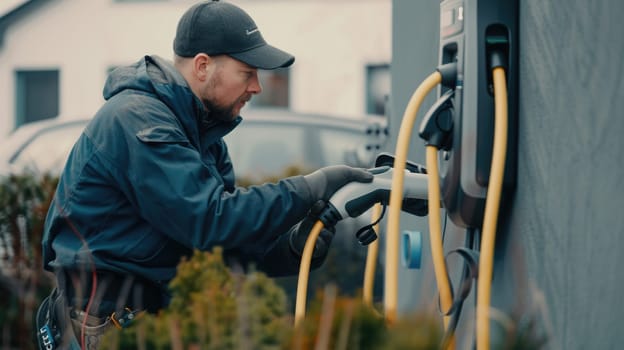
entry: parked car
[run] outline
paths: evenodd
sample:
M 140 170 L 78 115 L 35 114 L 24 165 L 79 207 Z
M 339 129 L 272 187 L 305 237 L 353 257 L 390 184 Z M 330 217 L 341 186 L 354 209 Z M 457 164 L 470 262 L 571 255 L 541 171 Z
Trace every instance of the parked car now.
M 24 172 L 60 174 L 63 166 L 73 145 L 78 138 L 88 122 L 88 119 L 68 120 L 54 119 L 25 124 L 20 127 L 0 143 L 0 176 Z
M 232 132 L 225 137 L 234 165 L 237 177 L 244 178 L 253 181 L 260 181 L 266 177 L 280 175 L 286 167 L 293 166 L 306 170 L 313 170 L 323 166 L 338 164 L 346 164 L 358 167 L 372 167 L 376 155 L 387 139 L 387 127 L 384 117 L 370 116 L 358 119 L 351 119 L 300 113 L 277 109 L 252 109 L 244 112 L 244 121 Z M 27 124 L 19 128 L 0 144 L 0 176 L 25 171 L 44 173 L 60 174 L 72 146 L 88 122 L 88 119 L 54 119 Z
M 256 109 L 244 112 L 244 119 L 240 126 L 224 138 L 227 144 L 238 177 L 251 178 L 257 180 L 279 174 L 287 167 L 294 166 L 306 170 L 313 170 L 327 165 L 344 164 L 359 167 L 371 167 L 374 163 L 375 157 L 387 139 L 387 126 L 383 117 L 373 116 L 357 119 L 350 119 L 311 114 L 295 113 L 287 110 L 273 109 Z
M 368 116 L 356 119 L 339 118 L 321 115 L 299 113 L 278 109 L 251 109 L 244 112 L 244 121 L 233 131 L 225 137 L 234 166 L 237 179 L 242 184 L 259 183 L 285 175 L 285 171 L 289 168 L 304 173 L 329 165 L 342 164 L 365 168 L 373 166 L 376 155 L 386 141 L 388 133 L 385 118 L 377 116 Z M 26 124 L 19 128 L 0 144 L 0 176 L 25 171 L 40 173 L 60 174 L 72 147 L 90 119 L 54 119 Z M 357 220 L 347 219 L 340 223 L 339 230 L 353 233 L 370 222 L 368 216 L 364 215 Z

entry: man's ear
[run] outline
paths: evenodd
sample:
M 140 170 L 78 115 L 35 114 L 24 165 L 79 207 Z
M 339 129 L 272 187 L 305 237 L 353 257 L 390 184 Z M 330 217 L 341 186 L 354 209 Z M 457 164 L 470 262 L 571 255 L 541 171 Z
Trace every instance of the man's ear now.
M 193 59 L 193 72 L 197 79 L 201 81 L 205 81 L 209 76 L 211 74 L 212 68 L 214 61 L 211 57 L 204 53 L 198 53 Z

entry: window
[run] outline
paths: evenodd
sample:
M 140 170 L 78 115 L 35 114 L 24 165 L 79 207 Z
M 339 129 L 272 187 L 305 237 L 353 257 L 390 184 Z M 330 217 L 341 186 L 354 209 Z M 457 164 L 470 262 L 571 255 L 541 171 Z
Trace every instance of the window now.
M 59 114 L 59 70 L 24 70 L 22 71 L 16 71 L 16 114 L 15 118 L 17 127 L 23 124 L 35 121 L 52 118 Z
M 289 107 L 289 86 L 290 72 L 289 68 L 279 68 L 274 70 L 258 70 L 258 76 L 262 87 L 262 91 L 259 95 L 255 95 L 252 99 L 250 104 L 251 106 L 272 107 Z
M 384 115 L 385 113 L 386 101 L 390 92 L 390 73 L 389 64 L 382 64 L 378 65 L 368 65 L 366 68 L 366 109 L 367 113 L 371 114 Z

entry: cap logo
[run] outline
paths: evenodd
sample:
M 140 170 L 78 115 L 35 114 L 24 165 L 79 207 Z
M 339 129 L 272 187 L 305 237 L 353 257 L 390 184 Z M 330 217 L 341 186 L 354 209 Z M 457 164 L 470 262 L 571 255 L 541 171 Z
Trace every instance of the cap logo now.
M 259 31 L 259 29 L 257 28 L 253 28 L 255 29 L 249 30 L 250 29 L 246 30 L 246 35 L 250 35 Z

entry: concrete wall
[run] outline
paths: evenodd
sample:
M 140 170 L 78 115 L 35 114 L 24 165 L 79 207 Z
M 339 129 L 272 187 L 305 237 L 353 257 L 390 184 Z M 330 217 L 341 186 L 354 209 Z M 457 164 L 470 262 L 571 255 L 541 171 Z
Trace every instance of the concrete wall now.
M 621 269 L 624 244 L 624 187 L 621 183 L 624 176 L 624 117 L 623 68 L 624 46 L 620 24 L 624 3 L 618 0 L 594 2 L 545 0 L 541 1 L 520 1 L 520 67 L 518 185 L 509 213 L 503 216 L 499 227 L 493 288 L 492 306 L 509 315 L 527 315 L 535 318 L 538 329 L 550 337 L 547 349 L 618 349 L 624 341 L 620 316 L 624 310 L 621 295 L 624 285 L 624 274 Z M 392 70 L 393 122 L 395 131 L 410 94 L 418 83 L 435 67 L 437 56 L 438 1 L 422 1 L 394 0 L 393 5 L 393 55 Z M 426 284 L 432 283 L 430 262 L 422 271 L 402 271 L 403 284 L 400 297 L 403 307 L 416 308 L 436 302 Z M 469 304 L 461 320 L 462 348 L 470 348 L 473 312 Z M 446 250 L 451 249 L 462 243 L 461 231 L 451 225 L 447 233 Z M 424 151 L 421 143 L 414 143 L 410 158 L 423 161 Z M 401 225 L 426 231 L 426 224 L 419 220 L 405 220 Z M 422 259 L 431 259 L 427 253 Z
M 92 114 L 102 102 L 101 93 L 108 67 L 134 62 L 146 54 L 156 54 L 168 58 L 172 58 L 172 43 L 178 18 L 194 1 L 186 0 L 124 3 L 111 0 L 74 1 L 68 0 L 49 0 L 11 25 L 5 33 L 4 43 L 0 50 L 0 136 L 6 135 L 14 126 L 15 104 L 15 69 L 37 69 L 60 68 L 60 115 L 70 118 Z M 355 116 L 365 113 L 365 65 L 387 63 L 391 60 L 391 0 L 288 1 L 235 0 L 231 2 L 244 8 L 255 20 L 268 42 L 296 55 L 296 62 L 292 68 L 291 103 L 292 109 L 300 111 Z

